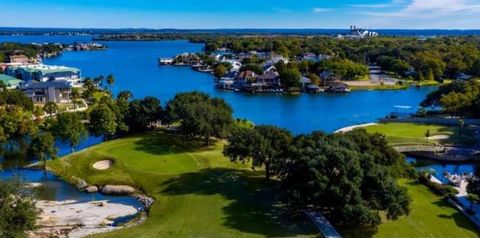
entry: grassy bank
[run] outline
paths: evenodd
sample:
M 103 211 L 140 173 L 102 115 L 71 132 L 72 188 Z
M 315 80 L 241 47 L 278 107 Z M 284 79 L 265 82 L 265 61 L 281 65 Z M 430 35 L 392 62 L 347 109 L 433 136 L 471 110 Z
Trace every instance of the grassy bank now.
M 400 180 L 400 185 L 406 187 L 411 198 L 412 198 L 410 215 L 395 221 L 384 220 L 384 222 L 374 234 L 369 234 L 362 230 L 361 232 L 349 231 L 345 232 L 345 237 L 355 237 L 364 238 L 368 237 L 387 238 L 422 237 L 433 237 L 442 238 L 457 237 L 455 238 L 479 237 L 480 234 L 472 222 L 463 215 L 453 208 L 445 201 L 440 197 L 433 194 L 429 189 L 424 186 L 408 180 Z
M 273 188 L 274 184 L 264 182 L 262 172 L 252 172 L 249 165 L 232 163 L 222 155 L 223 141 L 209 147 L 203 147 L 202 142 L 190 142 L 168 134 L 158 133 L 148 135 L 131 137 L 107 142 L 58 160 L 49 162 L 49 167 L 64 177 L 75 176 L 86 179 L 90 184 L 131 184 L 155 198 L 156 202 L 151 209 L 147 221 L 138 226 L 110 233 L 97 235 L 93 237 L 126 237 L 145 238 L 168 237 L 309 237 L 315 235 L 315 231 L 309 222 L 286 221 L 278 216 L 277 211 L 272 205 L 274 200 Z M 109 158 L 115 162 L 113 168 L 105 171 L 97 171 L 92 168 L 92 163 Z
M 476 142 L 473 136 L 473 131 L 467 128 L 460 130 L 459 127 L 439 125 L 406 123 L 383 123 L 381 124 L 365 127 L 366 130 L 371 133 L 380 133 L 386 135 L 387 139 L 392 145 L 423 144 L 429 144 L 440 143 L 450 145 L 469 145 Z M 426 134 L 427 130 L 430 131 L 430 139 L 426 139 Z

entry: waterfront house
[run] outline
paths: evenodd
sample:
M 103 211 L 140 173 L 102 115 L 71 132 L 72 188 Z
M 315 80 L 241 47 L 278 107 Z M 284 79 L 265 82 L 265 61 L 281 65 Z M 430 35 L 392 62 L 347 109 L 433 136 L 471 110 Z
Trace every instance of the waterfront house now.
M 201 64 L 202 62 L 201 58 L 196 54 L 188 53 L 182 53 L 184 54 L 177 55 L 175 58 L 173 63 L 176 65 L 187 65 L 191 66 L 192 65 Z
M 328 86 L 325 90 L 325 92 L 334 93 L 347 93 L 351 91 L 348 85 L 344 83 L 340 82 L 328 82 L 327 85 Z
M 278 74 L 278 72 L 276 68 L 273 64 L 266 64 L 263 66 L 263 70 L 264 74 L 266 74 L 271 73 L 279 75 Z
M 6 71 L 6 74 L 24 81 L 27 83 L 34 81 L 43 82 L 59 80 L 65 81 L 72 86 L 81 86 L 81 73 L 79 69 L 70 67 L 60 66 L 54 66 L 39 64 L 31 64 L 29 65 L 21 65 L 9 66 Z
M 314 84 L 308 84 L 307 86 L 306 84 L 304 91 L 308 92 L 309 93 L 317 93 L 322 92 L 322 89 L 318 86 Z
M 0 81 L 9 89 L 13 89 L 19 87 L 22 81 L 16 78 L 12 77 L 8 75 L 2 74 L 0 74 Z
M 324 86 L 328 84 L 329 82 L 333 82 L 338 80 L 339 78 L 335 75 L 333 71 L 329 70 L 325 70 L 319 75 L 322 83 Z
M 231 71 L 229 72 L 223 77 L 220 79 L 230 80 L 234 80 L 239 74 L 239 72 L 235 71 Z
M 252 81 L 256 79 L 257 75 L 253 71 L 249 70 L 246 70 L 239 73 L 236 78 L 236 81 Z
M 229 59 L 224 59 L 220 61 L 220 62 L 224 63 L 228 63 L 232 66 L 231 71 L 234 71 L 238 72 L 242 66 L 242 63 L 237 60 Z
M 29 59 L 26 55 L 20 54 L 14 54 L 9 56 L 9 62 L 12 63 L 19 63 L 24 64 L 29 63 Z
M 275 72 L 267 72 L 263 74 L 258 76 L 256 79 L 255 83 L 257 83 L 257 87 L 261 87 L 260 90 L 267 89 L 278 88 L 281 86 L 280 82 L 280 78 L 278 74 Z
M 221 78 L 217 83 L 217 88 L 224 89 L 233 89 L 234 81 L 233 79 L 223 78 Z
M 70 83 L 64 80 L 55 80 L 57 81 L 37 82 L 32 82 L 20 87 L 20 88 L 28 98 L 29 98 L 36 104 L 44 104 L 48 102 L 63 103 L 69 103 L 70 101 L 71 86 Z
M 303 76 L 300 78 L 301 88 L 304 89 L 305 89 L 307 85 L 311 84 L 311 80 L 308 78 Z
M 256 76 L 255 72 L 248 70 L 246 70 L 239 73 L 234 80 L 233 87 L 236 89 L 244 89 L 249 87 L 251 83 L 256 81 L 257 74 Z

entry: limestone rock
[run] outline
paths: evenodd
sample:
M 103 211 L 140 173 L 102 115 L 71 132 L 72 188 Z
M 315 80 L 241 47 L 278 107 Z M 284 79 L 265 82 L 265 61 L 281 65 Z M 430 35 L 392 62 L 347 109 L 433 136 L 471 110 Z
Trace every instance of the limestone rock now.
M 101 193 L 109 195 L 129 195 L 134 193 L 135 192 L 135 188 L 125 185 L 106 185 L 100 190 L 101 192 Z
M 147 209 L 152 206 L 155 201 L 153 198 L 143 195 L 138 194 L 136 194 L 138 195 L 134 195 L 133 197 L 143 204 Z
M 81 190 L 88 186 L 88 183 L 84 180 L 79 178 L 75 178 L 76 180 L 76 187 L 80 190 Z
M 96 186 L 87 186 L 85 189 L 86 192 L 89 193 L 94 193 L 98 192 L 98 187 Z

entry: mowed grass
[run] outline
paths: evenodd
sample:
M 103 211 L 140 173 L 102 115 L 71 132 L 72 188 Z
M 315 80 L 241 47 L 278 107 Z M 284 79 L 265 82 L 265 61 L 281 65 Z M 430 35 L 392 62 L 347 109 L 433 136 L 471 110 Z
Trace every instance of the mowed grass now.
M 100 185 L 109 184 L 130 184 L 156 199 L 145 222 L 137 226 L 105 234 L 96 235 L 92 237 L 121 237 L 144 238 L 171 237 L 311 237 L 316 235 L 316 231 L 308 221 L 289 221 L 273 206 L 275 198 L 274 189 L 275 184 L 265 182 L 261 171 L 253 172 L 248 164 L 232 163 L 222 155 L 224 142 L 220 141 L 209 147 L 204 147 L 201 142 L 194 142 L 172 135 L 159 132 L 158 133 L 125 138 L 107 142 L 55 161 L 50 161 L 48 166 L 64 178 L 74 176 L 86 179 L 88 183 Z M 92 163 L 109 158 L 115 162 L 113 168 L 103 171 L 97 171 L 92 168 Z
M 399 181 L 400 185 L 406 187 L 411 198 L 412 198 L 410 215 L 394 221 L 390 221 L 385 219 L 374 234 L 369 234 L 364 231 L 358 232 L 349 231 L 345 233 L 345 237 L 357 237 L 361 238 L 365 237 L 388 238 L 422 237 L 441 238 L 458 238 L 479 237 L 480 235 L 475 226 L 470 220 L 453 208 L 445 201 L 441 197 L 434 195 L 427 187 L 411 181 L 403 179 Z
M 467 128 L 460 131 L 459 127 L 427 124 L 401 123 L 381 123 L 381 124 L 369 126 L 364 128 L 370 133 L 379 133 L 384 134 L 389 142 L 393 145 L 429 144 L 440 143 L 450 145 L 469 145 L 475 143 L 476 141 L 473 137 L 473 131 Z M 441 135 L 448 136 L 448 139 L 426 139 L 425 136 L 428 129 L 431 137 Z

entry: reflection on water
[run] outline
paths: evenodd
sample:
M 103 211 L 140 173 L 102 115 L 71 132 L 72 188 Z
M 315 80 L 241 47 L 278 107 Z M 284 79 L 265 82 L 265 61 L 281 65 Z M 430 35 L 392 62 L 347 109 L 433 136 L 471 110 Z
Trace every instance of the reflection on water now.
M 20 138 L 15 140 L 12 140 L 0 147 L 0 169 L 6 169 L 23 167 L 36 161 L 28 154 L 28 138 Z M 82 141 L 75 149 L 75 151 L 81 150 L 94 145 L 101 143 L 103 139 L 101 137 L 89 136 L 86 140 Z M 58 149 L 58 156 L 64 156 L 69 154 L 72 152 L 72 148 L 67 143 L 63 143 L 57 139 L 56 146 Z

